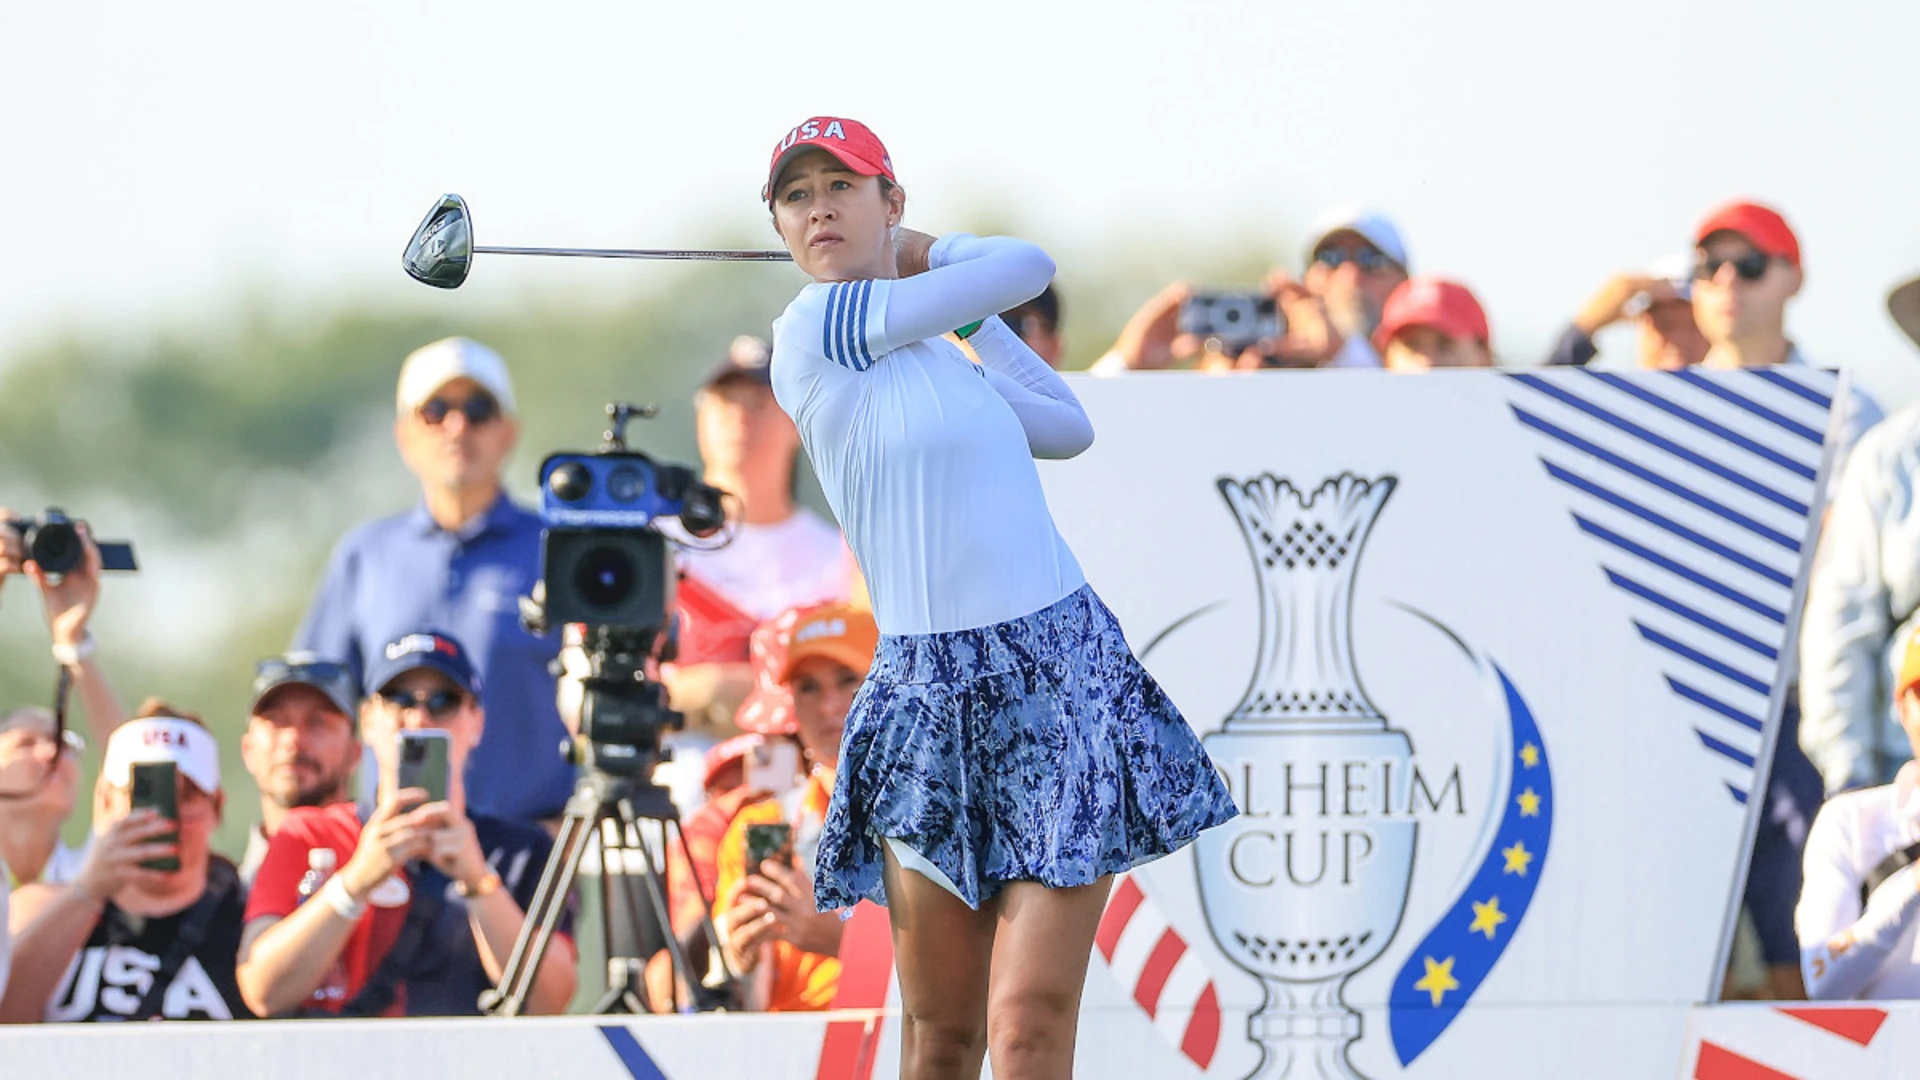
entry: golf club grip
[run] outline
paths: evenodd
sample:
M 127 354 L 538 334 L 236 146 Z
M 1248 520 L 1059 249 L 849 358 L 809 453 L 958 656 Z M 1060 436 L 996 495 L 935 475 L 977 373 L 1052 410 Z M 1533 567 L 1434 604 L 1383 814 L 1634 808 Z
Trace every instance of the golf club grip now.
M 574 249 L 476 246 L 471 250 L 476 254 L 541 255 L 546 256 L 619 258 L 690 261 L 758 261 L 762 262 L 791 261 L 791 255 L 785 251 L 761 250 L 655 250 L 633 249 Z

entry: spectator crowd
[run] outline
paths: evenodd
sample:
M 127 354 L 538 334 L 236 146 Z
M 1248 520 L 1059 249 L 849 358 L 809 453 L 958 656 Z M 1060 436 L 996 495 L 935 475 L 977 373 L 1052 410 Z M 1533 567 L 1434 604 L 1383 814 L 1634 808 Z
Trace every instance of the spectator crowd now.
M 457 336 L 421 346 L 398 369 L 394 439 L 422 494 L 414 509 L 360 525 L 338 542 L 287 653 L 257 662 L 244 733 L 225 747 L 193 711 L 151 698 L 128 714 L 102 671 L 89 622 L 101 592 L 101 559 L 85 529 L 86 561 L 63 576 L 42 573 L 12 530 L 0 526 L 0 586 L 23 575 L 39 593 L 64 691 L 56 707 L 0 707 L 0 1022 L 476 1015 L 522 933 L 577 777 L 554 748 L 577 735 L 582 661 L 577 631 L 529 629 L 519 607 L 540 576 L 542 518 L 507 495 L 501 473 L 520 431 L 509 365 L 487 345 Z M 663 911 L 610 904 L 606 934 L 650 958 L 634 975 L 645 1007 L 667 1012 L 702 990 L 732 1009 L 782 1011 L 830 1008 L 841 971 L 842 918 L 814 911 L 811 862 L 830 796 L 845 718 L 879 644 L 861 574 L 836 527 L 795 500 L 799 434 L 773 398 L 767 343 L 747 335 L 733 341 L 694 396 L 703 479 L 729 493 L 731 543 L 716 548 L 676 535 L 678 653 L 651 670 L 685 720 L 656 776 L 682 812 L 681 838 L 653 852 L 664 874 Z M 1828 510 L 1807 590 L 1797 664 L 1746 900 L 1772 998 L 1920 997 L 1920 508 L 1920 405 L 1888 416 L 1859 389 L 1837 405 Z M 1171 368 L 1226 373 L 1319 367 L 1409 373 L 1495 363 L 1486 309 L 1466 283 L 1416 270 L 1407 237 L 1380 211 L 1338 206 L 1317 221 L 1300 270 L 1276 269 L 1246 300 L 1270 315 L 1252 328 L 1195 321 L 1208 295 L 1177 281 L 1146 300 L 1091 371 L 1100 377 Z M 1545 365 L 1589 365 L 1605 327 L 1634 328 L 1634 366 L 1656 370 L 1845 364 L 1787 336 L 1787 314 L 1803 280 L 1801 240 L 1778 211 L 1742 201 L 1711 210 L 1671 256 L 1607 278 L 1573 312 Z M 570 907 L 528 981 L 526 1012 L 564 1012 L 581 980 Z M 1051 365 L 1064 354 L 1061 297 L 1052 288 L 1002 318 Z M 79 762 L 99 747 L 87 842 L 72 849 L 60 837 L 81 802 Z M 1920 346 L 1920 280 L 1890 295 L 1892 318 Z M 238 863 L 211 849 L 214 831 L 230 813 L 249 823 Z M 235 750 L 259 797 L 228 799 L 220 762 Z M 409 770 L 407 755 L 431 745 L 441 772 Z

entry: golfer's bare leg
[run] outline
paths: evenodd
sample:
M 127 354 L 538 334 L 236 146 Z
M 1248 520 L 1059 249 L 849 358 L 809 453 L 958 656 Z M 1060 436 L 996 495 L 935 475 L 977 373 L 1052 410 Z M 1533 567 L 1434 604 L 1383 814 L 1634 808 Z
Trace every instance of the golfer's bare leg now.
M 988 1010 L 988 1039 L 995 1080 L 1067 1080 L 1072 1074 L 1078 1011 L 1094 937 L 1113 880 L 1109 876 L 1089 885 L 1053 890 L 1032 882 L 1010 883 L 999 896 L 998 925 L 994 939 Z
M 918 872 L 902 870 L 891 850 L 886 850 L 884 871 L 903 1014 L 901 1073 L 902 1080 L 978 1080 L 986 1047 L 988 976 L 996 918 L 992 906 L 977 911 Z

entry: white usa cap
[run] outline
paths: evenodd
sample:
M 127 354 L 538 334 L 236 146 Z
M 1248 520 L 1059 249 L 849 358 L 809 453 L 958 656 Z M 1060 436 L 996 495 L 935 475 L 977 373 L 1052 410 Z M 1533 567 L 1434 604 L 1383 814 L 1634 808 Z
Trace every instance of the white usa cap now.
M 1307 258 L 1310 263 L 1314 254 L 1328 237 L 1336 232 L 1349 231 L 1359 235 L 1410 274 L 1412 270 L 1405 243 L 1393 222 L 1383 213 L 1353 204 L 1340 204 L 1327 210 L 1316 219 L 1310 229 Z
M 516 411 L 511 382 L 505 362 L 497 352 L 469 338 L 454 336 L 435 341 L 416 350 L 408 356 L 402 366 L 397 389 L 397 409 L 403 414 L 418 408 L 449 382 L 461 378 L 471 379 L 495 398 L 504 413 L 512 414 Z
M 132 765 L 144 763 L 173 762 L 179 771 L 204 792 L 212 794 L 220 790 L 220 769 L 217 742 L 212 733 L 194 722 L 174 717 L 161 716 L 130 720 L 114 731 L 107 744 L 102 773 L 113 786 L 130 787 Z

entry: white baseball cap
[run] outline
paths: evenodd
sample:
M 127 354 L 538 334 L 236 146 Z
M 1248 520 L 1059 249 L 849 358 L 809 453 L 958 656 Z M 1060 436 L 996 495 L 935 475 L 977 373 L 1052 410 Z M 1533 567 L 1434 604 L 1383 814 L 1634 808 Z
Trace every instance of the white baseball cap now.
M 130 787 L 132 765 L 144 763 L 173 762 L 179 771 L 204 792 L 212 794 L 220 790 L 220 768 L 217 741 L 210 731 L 190 721 L 170 716 L 157 716 L 128 721 L 115 730 L 107 743 L 102 770 L 108 782 L 118 787 Z
M 1330 208 L 1315 219 L 1309 231 L 1307 259 L 1310 263 L 1314 254 L 1329 235 L 1350 230 L 1363 238 L 1409 273 L 1413 272 L 1405 244 L 1393 222 L 1383 213 L 1346 202 Z
M 514 414 L 515 408 L 512 386 L 505 362 L 497 352 L 469 338 L 455 336 L 438 340 L 416 350 L 408 356 L 402 366 L 397 389 L 397 409 L 403 414 L 418 408 L 449 382 L 461 378 L 471 379 L 493 396 L 506 414 Z

